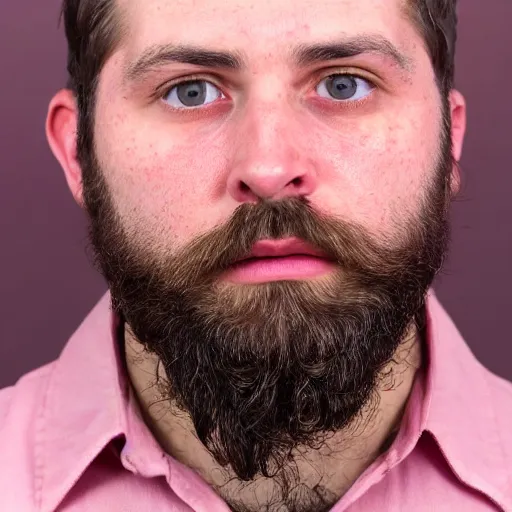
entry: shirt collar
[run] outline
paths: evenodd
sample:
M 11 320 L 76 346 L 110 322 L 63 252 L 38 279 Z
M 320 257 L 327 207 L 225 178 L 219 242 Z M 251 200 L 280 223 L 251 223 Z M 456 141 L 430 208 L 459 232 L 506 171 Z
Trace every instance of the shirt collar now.
M 116 341 L 120 321 L 111 311 L 110 296 L 107 292 L 72 336 L 56 363 L 46 391 L 46 401 L 40 412 L 37 426 L 36 465 L 39 469 L 42 512 L 53 511 L 75 484 L 86 469 L 111 441 L 121 435 L 126 439 L 125 452 L 136 453 L 140 460 L 132 461 L 128 456 L 123 462 L 125 467 L 133 462 L 143 476 L 156 476 L 165 473 L 161 455 L 162 451 L 137 413 L 131 393 L 123 359 Z M 433 435 L 453 472 L 467 485 L 483 493 L 502 508 L 512 507 L 511 503 L 505 492 L 508 482 L 508 473 L 494 416 L 486 370 L 476 360 L 432 290 L 428 293 L 426 310 L 428 357 L 425 391 L 417 395 L 425 400 L 413 423 L 422 431 L 427 430 Z
M 36 448 L 36 467 L 40 468 L 41 510 L 45 512 L 54 510 L 74 485 L 88 466 L 113 439 L 127 432 L 126 406 L 129 396 L 128 380 L 122 370 L 124 364 L 114 342 L 118 323 L 110 308 L 110 294 L 106 293 L 70 339 L 56 362 L 48 383 L 45 402 L 40 412 Z
M 424 406 L 427 410 L 425 430 L 432 434 L 448 464 L 459 480 L 476 490 L 481 492 L 502 509 L 512 510 L 508 462 L 506 460 L 496 417 L 495 401 L 493 401 L 490 378 L 492 374 L 476 359 L 452 320 L 437 299 L 433 291 L 430 291 L 427 303 L 427 341 L 430 360 L 426 377 L 426 393 Z

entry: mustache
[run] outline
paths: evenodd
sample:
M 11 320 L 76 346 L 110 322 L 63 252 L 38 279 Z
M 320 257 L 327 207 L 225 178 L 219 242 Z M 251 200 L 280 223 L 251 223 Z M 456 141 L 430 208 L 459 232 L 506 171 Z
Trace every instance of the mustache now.
M 179 282 L 180 278 L 198 282 L 213 279 L 251 251 L 255 243 L 264 239 L 278 239 L 292 237 L 302 240 L 323 253 L 343 268 L 365 275 L 372 269 L 378 269 L 381 276 L 390 276 L 403 266 L 403 258 L 394 260 L 390 255 L 390 248 L 382 247 L 362 226 L 344 220 L 331 217 L 312 208 L 307 198 L 301 197 L 291 197 L 280 201 L 267 200 L 254 204 L 244 204 L 237 208 L 228 222 L 196 238 L 185 247 L 166 258 L 166 274 L 173 275 L 176 286 L 186 286 L 186 282 Z M 393 252 L 400 253 L 401 249 L 394 242 Z

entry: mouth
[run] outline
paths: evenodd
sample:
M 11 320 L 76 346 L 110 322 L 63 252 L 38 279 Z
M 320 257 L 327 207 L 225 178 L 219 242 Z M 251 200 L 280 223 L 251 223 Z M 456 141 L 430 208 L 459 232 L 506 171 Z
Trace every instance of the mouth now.
M 256 259 L 273 258 L 283 258 L 293 256 L 308 256 L 326 259 L 330 259 L 326 253 L 297 238 L 287 238 L 289 239 L 269 240 L 261 240 L 254 245 L 250 253 L 239 260 L 235 263 Z
M 335 266 L 335 261 L 325 253 L 296 238 L 276 240 L 264 240 L 256 243 L 249 254 L 236 261 L 224 276 L 224 280 L 239 283 L 260 283 L 278 280 L 300 280 L 318 277 L 332 271 Z

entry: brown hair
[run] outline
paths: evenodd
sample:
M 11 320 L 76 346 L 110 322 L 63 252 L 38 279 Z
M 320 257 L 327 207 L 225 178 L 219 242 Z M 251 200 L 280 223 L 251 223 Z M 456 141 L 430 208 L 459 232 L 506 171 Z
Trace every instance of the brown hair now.
M 123 22 L 115 0 L 63 0 L 62 13 L 68 45 L 67 67 L 69 75 L 68 87 L 75 93 L 80 114 L 78 147 L 79 155 L 91 151 L 92 123 L 98 77 L 106 61 L 115 50 L 121 39 L 123 31 Z M 453 85 L 455 48 L 457 28 L 456 0 L 405 0 L 405 12 L 418 29 L 424 40 L 432 61 L 441 94 L 446 98 Z
M 431 59 L 441 93 L 446 97 L 453 86 L 454 78 L 454 65 L 457 34 L 457 14 L 456 10 L 457 0 L 406 0 L 405 10 L 423 38 Z

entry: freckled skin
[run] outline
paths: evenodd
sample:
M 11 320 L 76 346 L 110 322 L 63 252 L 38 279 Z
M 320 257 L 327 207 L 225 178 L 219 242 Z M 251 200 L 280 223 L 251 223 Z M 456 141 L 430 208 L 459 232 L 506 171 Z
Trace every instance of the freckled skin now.
M 140 236 L 159 244 L 172 240 L 178 247 L 229 218 L 236 207 L 259 196 L 277 197 L 295 192 L 289 183 L 299 176 L 313 207 L 359 222 L 383 239 L 394 233 L 397 207 L 404 221 L 418 210 L 419 195 L 432 169 L 440 135 L 440 100 L 429 58 L 419 35 L 399 11 L 399 3 L 379 0 L 341 0 L 321 2 L 301 0 L 292 4 L 286 0 L 248 2 L 239 0 L 206 0 L 179 2 L 164 0 L 124 0 L 120 6 L 126 11 L 130 34 L 102 71 L 98 93 L 96 135 L 97 152 L 121 216 L 138 230 Z M 401 80 L 399 71 L 373 56 L 357 57 L 323 66 L 327 68 L 362 70 L 378 77 L 379 85 L 371 102 L 357 108 L 338 108 L 333 104 L 318 109 L 314 104 L 315 87 L 328 72 L 319 67 L 297 71 L 286 60 L 286 48 L 298 42 L 316 42 L 364 33 L 381 34 L 390 40 L 415 62 L 411 80 Z M 120 90 L 121 70 L 151 44 L 169 42 L 192 43 L 218 49 L 239 49 L 245 53 L 250 69 L 232 76 L 235 87 L 231 87 L 228 77 L 191 66 L 172 64 L 138 91 Z M 215 84 L 229 98 L 222 104 L 190 116 L 168 110 L 163 100 L 149 100 L 150 95 L 165 82 L 201 71 L 205 79 L 220 77 Z M 309 78 L 305 85 L 297 85 L 299 76 Z

